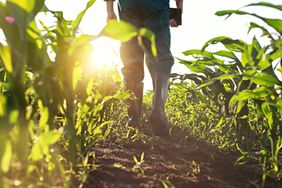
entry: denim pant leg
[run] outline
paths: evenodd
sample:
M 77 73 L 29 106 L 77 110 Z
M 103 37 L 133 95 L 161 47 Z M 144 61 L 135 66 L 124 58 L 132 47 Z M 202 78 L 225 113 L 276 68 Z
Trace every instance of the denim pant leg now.
M 150 49 L 151 47 L 149 42 L 145 42 L 147 50 L 146 57 L 147 65 L 153 78 L 154 73 L 158 72 L 166 74 L 170 74 L 172 66 L 173 66 L 174 62 L 174 60 L 170 50 L 171 40 L 170 30 L 169 25 L 169 18 L 168 9 L 164 9 L 160 11 L 159 11 L 153 16 L 144 22 L 145 27 L 149 28 L 150 30 L 154 32 L 156 38 L 156 42 L 157 52 L 158 52 L 157 57 L 153 56 Z
M 134 37 L 134 38 L 127 42 L 122 43 L 121 45 L 120 54 L 124 67 L 123 66 L 122 71 L 124 78 L 125 82 L 134 82 L 138 83 L 143 81 L 144 77 L 144 52 L 140 46 L 139 47 L 138 41 L 136 37 Z
M 149 29 L 154 32 L 156 41 L 156 45 L 158 54 L 157 57 L 154 57 L 151 52 L 151 46 L 150 42 L 146 39 L 143 40 L 145 45 L 146 50 L 146 59 L 148 68 L 151 74 L 151 77 L 154 78 L 154 73 L 158 72 L 166 74 L 170 74 L 171 70 L 174 60 L 170 50 L 170 40 L 169 15 L 168 8 L 164 8 L 166 9 L 156 10 L 156 14 L 153 14 L 146 19 L 142 20 L 140 15 L 134 15 L 129 12 L 119 10 L 119 14 L 121 19 L 130 23 L 134 25 L 138 28 L 145 27 Z M 144 77 L 144 67 L 143 63 L 144 59 L 144 53 L 143 49 L 139 45 L 136 37 L 127 42 L 121 44 L 121 58 L 125 67 L 122 70 L 126 82 L 127 81 L 142 81 Z
M 123 63 L 124 67 L 123 66 L 122 71 L 124 78 L 125 82 L 130 83 L 128 82 L 135 83 L 133 82 L 139 83 L 143 81 L 144 77 L 144 53 L 143 49 L 139 46 L 137 37 L 135 37 L 130 40 L 121 44 L 120 53 L 121 59 Z M 119 16 L 121 20 L 125 21 L 130 23 L 138 28 L 140 27 L 140 21 L 137 17 L 133 15 L 128 11 L 119 9 Z

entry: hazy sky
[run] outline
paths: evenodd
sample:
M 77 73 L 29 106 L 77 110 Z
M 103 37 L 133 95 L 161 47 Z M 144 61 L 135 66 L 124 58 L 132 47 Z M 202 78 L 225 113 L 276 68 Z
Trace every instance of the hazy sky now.
M 179 57 L 183 51 L 195 48 L 200 48 L 208 40 L 217 36 L 230 36 L 228 37 L 243 39 L 249 41 L 253 35 L 257 35 L 260 33 L 250 33 L 247 37 L 248 23 L 254 19 L 248 16 L 239 16 L 235 15 L 225 21 L 223 17 L 218 17 L 213 14 L 219 10 L 234 9 L 238 9 L 250 3 L 261 2 L 257 0 L 184 0 L 183 26 L 171 29 L 172 37 L 172 45 L 171 49 L 174 55 Z M 92 34 L 96 34 L 106 25 L 106 9 L 104 0 L 97 0 L 87 13 L 81 24 L 81 29 L 83 33 Z M 46 3 L 49 8 L 53 10 L 59 10 L 64 11 L 65 18 L 70 19 L 74 19 L 81 10 L 85 7 L 88 0 L 46 0 Z M 256 7 L 254 8 L 244 8 L 244 10 L 258 13 L 263 16 L 267 17 L 282 18 L 282 14 L 274 9 Z M 114 53 L 110 50 L 106 50 L 106 48 L 111 48 L 103 42 L 97 42 L 95 48 L 100 57 L 103 52 L 105 58 L 114 56 L 106 53 Z M 173 72 L 178 72 L 180 73 L 187 72 L 187 68 L 180 65 L 176 62 L 173 68 Z M 147 74 L 146 76 L 145 83 L 145 89 L 151 89 L 151 83 Z M 119 43 L 115 42 L 109 41 L 109 45 L 113 45 L 115 50 L 118 51 Z M 275 4 L 282 4 L 280 0 L 262 0 Z M 171 0 L 171 7 L 175 6 L 174 0 Z M 97 48 L 100 46 L 105 46 L 103 47 Z

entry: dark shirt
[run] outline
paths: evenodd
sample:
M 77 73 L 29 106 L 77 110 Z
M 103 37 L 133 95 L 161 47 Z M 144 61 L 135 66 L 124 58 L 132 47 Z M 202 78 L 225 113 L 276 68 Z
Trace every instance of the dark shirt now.
M 159 11 L 167 8 L 168 10 L 169 6 L 169 0 L 118 0 L 119 4 L 119 9 L 121 12 L 125 12 L 129 15 L 132 15 L 133 17 L 137 17 L 141 20 L 145 20 L 153 15 Z
M 166 8 L 170 7 L 169 6 L 169 0 L 119 0 L 119 3 L 122 9 L 124 9 L 137 10 L 141 8 L 144 9 L 151 9 L 158 10 Z

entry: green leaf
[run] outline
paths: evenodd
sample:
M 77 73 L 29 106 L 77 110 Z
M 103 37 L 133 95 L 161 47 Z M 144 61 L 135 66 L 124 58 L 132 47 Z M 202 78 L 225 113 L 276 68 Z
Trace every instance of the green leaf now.
M 140 162 L 143 163 L 144 161 L 144 157 L 145 155 L 143 151 L 140 158 Z
M 4 65 L 4 66 L 8 73 L 12 73 L 13 71 L 12 61 L 11 56 L 11 51 L 9 47 L 10 46 L 5 46 L 1 44 L 0 45 L 0 57 Z
M 246 11 L 236 10 L 223 10 L 221 11 L 217 11 L 215 14 L 218 16 L 223 16 L 227 15 L 228 17 L 232 15 L 233 14 L 244 15 L 249 13 L 244 12 Z
M 0 95 L 0 117 L 6 116 L 6 103 L 7 105 L 6 97 L 2 95 Z
M 258 71 L 256 69 L 252 69 L 250 70 L 245 70 L 245 72 L 243 72 L 243 75 L 247 77 L 249 80 L 249 77 L 251 77 Z
M 281 12 L 282 10 L 282 5 L 276 5 L 266 2 L 260 2 L 258 3 L 253 3 L 246 6 L 246 7 L 249 6 L 261 6 L 268 7 L 280 10 Z
M 35 5 L 35 2 L 38 0 L 9 0 L 7 1 L 17 5 L 24 10 L 29 13 L 32 12 L 33 9 Z
M 28 69 L 32 69 L 34 71 L 41 71 L 47 64 L 49 59 L 47 47 L 46 42 L 45 44 L 43 40 L 39 40 L 44 37 L 42 35 L 40 32 L 41 32 L 38 28 L 34 19 L 33 21 L 29 23 L 29 27 L 27 31 L 28 36 L 27 47 L 26 46 L 27 52 L 26 50 L 27 56 L 27 61 Z
M 40 115 L 39 126 L 43 128 L 44 127 L 46 126 L 49 118 L 49 111 L 47 107 L 44 107 L 43 102 L 40 100 L 38 100 L 38 104 L 40 112 Z
M 215 127 L 218 128 L 222 126 L 225 122 L 225 119 L 223 118 L 222 117 Z
M 89 35 L 82 34 L 84 35 L 80 35 L 80 36 L 75 38 L 70 47 L 68 50 L 68 54 L 71 55 L 73 55 L 77 49 L 82 48 L 89 44 L 91 41 L 97 39 L 97 36 Z
M 264 54 L 265 50 L 266 52 L 266 48 L 262 48 L 259 42 L 255 36 L 254 35 L 252 42 L 252 46 L 251 44 L 252 48 L 252 52 L 256 51 L 255 52 L 257 53 L 253 53 L 253 59 L 254 59 L 258 56 L 256 55 L 260 55 Z
M 105 135 L 107 131 L 108 127 L 108 126 L 111 122 L 112 121 L 108 121 L 104 122 L 96 128 L 95 127 L 93 138 L 94 136 L 95 140 L 97 140 L 103 138 L 104 138 Z
M 6 7 L 4 7 L 0 6 L 1 11 L 0 12 L 0 17 L 4 18 L 5 16 L 9 16 L 14 17 L 15 21 L 13 24 L 8 24 L 7 22 L 3 21 L 5 19 L 0 19 L 0 24 L 2 28 L 5 35 L 5 37 L 14 57 L 18 58 L 19 62 L 23 62 L 15 66 L 22 66 L 26 59 L 26 31 L 28 24 L 28 16 L 29 16 L 25 10 L 21 8 L 17 5 L 8 1 Z M 14 69 L 17 67 L 13 67 Z
M 87 85 L 86 90 L 88 95 L 91 95 L 93 91 L 92 92 L 94 84 L 93 81 L 93 79 L 90 79 Z
M 270 126 L 270 129 L 273 125 L 274 119 L 273 121 L 273 116 L 270 105 L 266 102 L 264 102 L 261 106 L 263 112 L 268 121 L 268 125 Z
M 239 114 L 243 108 L 246 104 L 247 103 L 245 99 L 244 101 L 240 101 L 238 102 L 238 106 L 236 112 L 236 114 Z
M 129 92 L 120 92 L 116 93 L 113 97 L 114 99 L 123 100 L 130 98 L 130 96 L 131 96 Z
M 271 66 L 271 63 L 266 59 L 264 58 L 266 57 L 262 57 L 258 63 L 258 69 L 260 70 L 264 70 Z
M 117 168 L 124 169 L 126 168 L 121 164 L 119 163 L 114 163 L 113 166 Z
M 134 157 L 133 155 L 133 159 L 136 164 L 138 163 L 138 160 L 135 155 Z
M 73 85 L 73 89 L 76 90 L 77 88 L 77 86 L 79 82 L 82 78 L 83 74 L 83 68 L 79 66 L 75 67 L 74 66 L 73 73 L 73 77 L 72 75 L 73 81 L 72 80 Z
M 17 110 L 12 110 L 14 111 L 10 111 L 9 114 L 9 123 L 12 124 L 16 124 L 18 121 L 19 111 Z
M 42 9 L 48 10 L 44 3 L 45 3 L 45 0 L 35 0 L 35 4 L 33 10 L 33 16 L 35 16 L 38 12 L 44 10 Z
M 225 80 L 229 80 L 237 77 L 236 76 L 235 74 L 225 74 L 220 76 L 219 76 L 214 79 L 218 80 L 222 80 L 220 81 Z
M 186 56 L 190 56 L 189 55 L 195 56 L 195 55 L 199 56 L 203 56 L 211 59 L 214 59 L 213 54 L 211 52 L 195 49 L 191 50 L 188 50 L 182 53 Z
M 273 62 L 274 61 L 279 58 L 281 59 L 282 55 L 282 47 L 281 45 L 280 49 L 277 50 L 277 51 L 270 55 L 270 58 Z
M 61 130 L 50 130 L 52 131 L 45 132 L 40 135 L 39 138 L 40 141 L 43 146 L 52 145 L 58 142 L 61 137 L 62 133 L 61 134 Z
M 45 132 L 41 134 L 38 138 L 38 139 L 33 146 L 31 150 L 30 158 L 34 161 L 36 161 L 40 160 L 44 158 L 44 155 L 47 155 L 49 152 L 49 146 L 55 144 L 60 139 L 62 134 L 61 131 L 57 130 L 53 130 L 51 131 Z
M 282 20 L 278 19 L 265 18 L 260 16 L 256 14 L 250 13 L 244 11 L 238 10 L 222 10 L 224 11 L 220 11 L 216 12 L 216 15 L 219 16 L 223 16 L 227 15 L 227 18 L 231 16 L 233 14 L 244 15 L 248 15 L 253 16 L 262 20 L 266 23 L 271 27 L 281 34 L 282 34 Z
M 272 94 L 274 92 L 272 90 L 268 88 L 263 86 L 264 87 L 260 87 L 253 90 L 254 93 L 260 97 L 263 98 Z
M 240 92 L 232 97 L 229 102 L 229 106 L 234 106 L 236 102 L 241 101 L 243 101 L 249 99 L 258 99 L 261 97 L 255 93 L 251 90 L 244 90 Z
M 234 60 L 237 62 L 239 62 L 239 60 L 235 55 L 234 53 L 229 51 L 222 50 L 214 53 L 212 54 L 220 56 L 222 57 L 226 57 Z
M 76 21 L 75 19 L 72 23 L 73 32 L 73 36 L 75 36 L 76 33 L 83 18 L 88 9 L 94 4 L 96 0 L 89 0 L 87 4 L 85 9 L 81 12 L 79 14 L 76 19 Z
M 203 68 L 199 65 L 193 65 L 185 64 L 185 66 L 189 68 L 192 72 L 197 73 L 203 73 L 204 68 Z
M 270 32 L 264 27 L 256 23 L 252 22 L 251 21 L 249 28 L 248 33 L 253 29 L 257 28 L 262 30 L 263 34 L 263 36 L 267 36 L 271 38 L 272 40 L 272 36 Z
M 229 37 L 224 36 L 221 36 L 213 38 L 206 42 L 202 48 L 202 50 L 205 50 L 209 45 L 214 44 L 220 43 L 224 45 L 228 50 L 235 52 L 243 52 L 244 50 L 245 42 L 244 42 L 240 40 L 234 40 Z
M 280 108 L 280 113 L 282 113 L 282 99 L 280 99 L 282 98 L 278 99 L 276 105 L 278 108 L 279 110 Z
M 253 48 L 252 45 L 247 45 L 246 44 L 245 49 L 241 56 L 241 63 L 244 68 L 246 68 L 247 65 L 249 65 L 253 67 L 255 63 L 253 60 L 252 55 L 253 53 L 252 52 Z
M 121 82 L 122 80 L 122 79 L 118 71 L 112 71 L 112 78 L 114 82 Z
M 203 72 L 206 67 L 206 66 L 199 64 L 198 64 L 194 61 L 189 61 L 178 58 L 176 59 L 180 61 L 178 62 L 184 65 L 192 71 L 192 72 L 197 73 L 203 73 Z
M 119 41 L 125 42 L 136 36 L 137 36 L 138 33 L 136 27 L 126 22 L 122 21 L 110 20 L 106 26 L 104 28 L 99 35 L 100 36 L 106 36 L 112 38 L 116 40 L 121 40 Z
M 34 161 L 37 161 L 43 159 L 44 155 L 39 142 L 36 142 L 33 146 L 31 150 L 30 158 Z
M 273 75 L 266 73 L 262 72 L 264 73 L 258 73 L 254 75 L 251 79 L 251 81 L 255 83 L 260 85 L 272 87 L 273 86 L 276 84 L 278 85 L 281 84 L 281 83 L 275 75 Z
M 4 153 L 1 160 L 1 167 L 3 172 L 6 173 L 9 171 L 11 161 L 12 157 L 12 144 L 10 140 L 6 140 L 5 144 L 5 148 Z
M 151 31 L 145 28 L 141 28 L 139 31 L 139 35 L 148 39 L 151 43 L 151 49 L 152 53 L 156 58 L 157 54 L 157 50 L 155 38 L 155 34 Z M 141 41 L 143 40 L 138 40 Z
M 201 85 L 197 87 L 197 89 L 201 89 L 211 85 L 217 80 L 212 79 L 214 80 L 211 80 L 202 84 Z
M 282 34 L 282 20 L 278 19 L 263 18 L 260 18 L 268 24 L 268 25 L 272 27 L 281 34 Z

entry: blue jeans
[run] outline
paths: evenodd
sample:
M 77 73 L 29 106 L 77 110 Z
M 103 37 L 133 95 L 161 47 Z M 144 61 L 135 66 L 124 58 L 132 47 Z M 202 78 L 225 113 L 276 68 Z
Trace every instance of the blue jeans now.
M 174 60 L 170 50 L 170 39 L 169 16 L 168 7 L 166 8 L 154 11 L 150 10 L 142 10 L 142 6 L 139 11 L 129 10 L 124 10 L 119 9 L 119 15 L 121 20 L 128 22 L 132 24 L 138 28 L 144 27 L 149 29 L 154 33 L 156 37 L 157 57 L 153 57 L 151 50 L 151 45 L 149 40 L 145 38 L 141 39 L 144 45 L 145 50 L 139 45 L 136 37 L 127 42 L 122 43 L 120 51 L 121 56 L 124 66 L 122 70 L 123 75 L 126 82 L 142 82 L 144 78 L 144 57 L 146 58 L 146 62 L 152 78 L 154 78 L 155 73 L 159 73 L 170 74 L 173 63 L 174 65 Z

